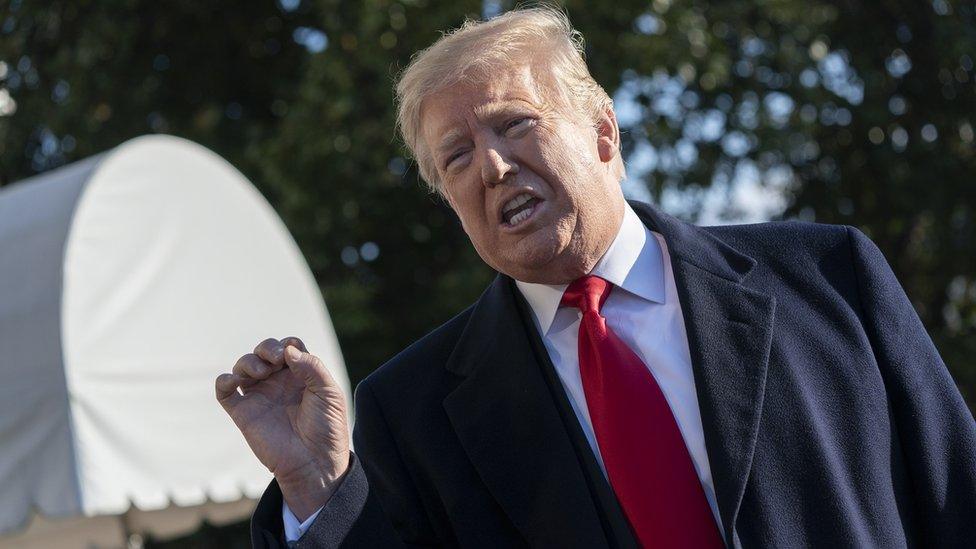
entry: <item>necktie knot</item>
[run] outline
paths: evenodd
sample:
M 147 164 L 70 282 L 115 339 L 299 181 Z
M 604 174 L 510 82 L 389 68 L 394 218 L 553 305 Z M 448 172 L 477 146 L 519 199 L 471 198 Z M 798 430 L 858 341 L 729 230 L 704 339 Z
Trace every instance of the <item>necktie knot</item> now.
M 613 287 L 611 283 L 599 277 L 592 275 L 587 275 L 573 281 L 566 289 L 561 300 L 561 306 L 570 306 L 578 308 L 584 313 L 592 311 L 598 314 L 609 295 Z

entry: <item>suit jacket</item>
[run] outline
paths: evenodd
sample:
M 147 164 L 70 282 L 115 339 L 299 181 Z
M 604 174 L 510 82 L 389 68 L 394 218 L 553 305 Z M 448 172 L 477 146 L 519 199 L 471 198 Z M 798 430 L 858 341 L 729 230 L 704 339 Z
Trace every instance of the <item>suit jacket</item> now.
M 976 541 L 976 423 L 882 254 L 870 240 L 854 228 L 789 222 L 705 228 L 688 225 L 645 204 L 631 203 L 641 219 L 667 241 L 687 331 L 706 444 L 726 542 L 731 547 L 843 547 L 972 546 Z M 356 393 L 355 456 L 350 471 L 297 547 L 461 546 L 466 547 L 604 547 L 633 544 L 612 531 L 620 515 L 597 496 L 609 486 L 578 458 L 579 449 L 550 390 L 534 327 L 522 311 L 512 279 L 500 275 L 473 305 L 399 354 L 359 384 Z M 272 482 L 252 519 L 252 541 L 257 548 L 281 545 L 280 492 Z

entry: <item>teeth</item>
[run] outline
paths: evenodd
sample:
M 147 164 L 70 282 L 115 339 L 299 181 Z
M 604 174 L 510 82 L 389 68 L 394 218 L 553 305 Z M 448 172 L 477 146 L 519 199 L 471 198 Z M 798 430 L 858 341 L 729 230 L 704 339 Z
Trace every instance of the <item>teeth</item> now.
M 524 193 L 517 196 L 506 203 L 503 209 L 503 213 L 506 213 L 511 210 L 527 202 L 533 198 L 528 194 Z
M 509 224 L 513 226 L 520 223 L 529 217 L 532 213 L 533 209 L 529 209 L 522 211 L 515 215 L 510 219 Z

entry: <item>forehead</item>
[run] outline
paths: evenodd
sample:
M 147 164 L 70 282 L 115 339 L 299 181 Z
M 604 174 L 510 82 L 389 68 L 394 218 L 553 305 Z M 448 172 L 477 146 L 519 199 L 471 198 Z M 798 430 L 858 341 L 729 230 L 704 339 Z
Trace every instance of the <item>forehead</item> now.
M 430 94 L 423 100 L 420 111 L 420 122 L 421 134 L 428 143 L 433 145 L 444 134 L 452 130 L 461 129 L 474 120 L 484 121 L 496 114 L 523 107 L 543 107 L 543 100 L 539 88 L 528 65 L 514 68 L 499 69 L 490 73 L 487 78 L 466 79 Z

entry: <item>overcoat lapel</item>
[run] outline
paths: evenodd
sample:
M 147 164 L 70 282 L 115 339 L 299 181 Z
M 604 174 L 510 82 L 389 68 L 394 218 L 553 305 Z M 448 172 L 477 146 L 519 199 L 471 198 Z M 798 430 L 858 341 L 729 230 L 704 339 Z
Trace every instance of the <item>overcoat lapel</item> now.
M 479 300 L 448 364 L 448 369 L 466 378 L 444 401 L 444 406 L 462 445 L 485 484 L 530 545 L 546 547 L 606 547 L 608 543 L 571 442 L 534 356 L 525 329 L 518 312 L 511 280 L 499 275 Z
M 631 203 L 645 223 L 662 234 L 667 242 L 687 333 L 708 456 L 726 540 L 730 546 L 739 546 L 735 525 L 752 461 L 761 415 L 775 306 L 775 299 L 741 284 L 755 264 L 753 259 L 739 253 L 703 229 L 679 221 L 645 204 Z

